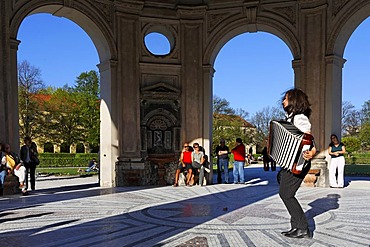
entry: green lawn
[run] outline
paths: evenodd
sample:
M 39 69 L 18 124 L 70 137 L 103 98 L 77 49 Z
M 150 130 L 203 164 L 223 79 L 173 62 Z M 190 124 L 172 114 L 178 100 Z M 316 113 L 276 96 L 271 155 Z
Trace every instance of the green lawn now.
M 48 175 L 63 176 L 82 175 L 87 175 L 85 174 L 94 175 L 99 173 L 97 172 L 88 172 L 90 173 L 85 172 L 85 169 L 87 169 L 87 167 L 79 167 L 81 168 L 75 167 L 59 167 L 57 168 L 37 168 L 36 172 L 41 175 Z M 79 169 L 83 170 L 81 171 L 83 172 L 79 172 Z

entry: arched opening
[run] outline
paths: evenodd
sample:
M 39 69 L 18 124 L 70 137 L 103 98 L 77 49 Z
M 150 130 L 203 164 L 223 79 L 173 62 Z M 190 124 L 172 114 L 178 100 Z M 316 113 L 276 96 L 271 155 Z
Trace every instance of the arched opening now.
M 26 17 L 39 13 L 49 13 L 55 16 L 63 17 L 72 21 L 85 31 L 91 40 L 98 55 L 98 59 L 95 65 L 98 65 L 100 76 L 101 89 L 100 112 L 101 118 L 95 120 L 98 125 L 102 124 L 108 130 L 100 140 L 100 145 L 96 144 L 94 146 L 103 146 L 105 150 L 100 150 L 102 154 L 101 163 L 106 165 L 102 166 L 100 180 L 101 185 L 110 187 L 115 185 L 113 171 L 112 167 L 116 159 L 118 151 L 118 145 L 112 145 L 112 140 L 117 139 L 117 128 L 115 112 L 112 112 L 113 103 L 116 96 L 112 88 L 112 69 L 115 65 L 115 56 L 111 53 L 116 54 L 111 37 L 107 30 L 106 23 L 97 16 L 93 17 L 98 19 L 94 21 L 87 15 L 93 16 L 89 10 L 84 11 L 85 15 L 75 9 L 56 5 L 52 5 L 40 6 L 38 2 L 33 4 L 22 7 L 29 9 L 18 11 L 11 24 L 12 37 L 18 37 L 19 28 Z M 62 143 L 61 152 L 69 152 L 70 148 Z M 65 63 L 59 67 L 68 67 L 69 62 Z M 39 26 L 34 24 L 33 28 Z M 70 35 L 66 35 L 62 38 L 68 37 Z M 60 31 L 56 27 L 55 31 Z M 44 37 L 38 37 L 41 39 Z
M 44 144 L 44 152 L 47 153 L 54 153 L 54 145 L 50 142 L 48 142 Z
M 335 27 L 329 40 L 327 54 L 334 54 L 327 57 L 327 83 L 325 111 L 326 111 L 326 136 L 325 141 L 326 147 L 330 142 L 330 134 L 335 134 L 339 137 L 347 134 L 348 130 L 345 130 L 346 125 L 345 120 L 347 113 L 352 113 L 358 109 L 366 98 L 367 87 L 365 81 L 356 81 L 366 75 L 367 68 L 365 68 L 367 62 L 366 60 L 369 47 L 367 44 L 369 39 L 368 33 L 369 27 L 369 23 L 370 3 L 362 3 L 355 8 L 347 7 L 350 9 L 344 9 L 338 17 L 338 19 L 342 19 Z M 348 98 L 349 94 L 360 95 L 354 99 Z M 353 49 L 357 47 L 361 47 L 356 54 Z M 364 92 L 365 97 L 361 96 L 361 92 Z
M 370 55 L 370 17 L 369 17 L 361 23 L 352 34 L 346 45 L 344 52 L 344 57 L 346 61 L 343 71 L 342 94 L 343 101 L 342 132 L 342 136 L 351 135 L 356 135 L 359 129 L 361 122 L 361 115 L 360 113 L 365 102 L 370 100 L 369 94 L 367 92 L 370 84 L 367 79 L 370 78 L 370 63 L 368 59 Z M 356 94 L 356 98 L 352 96 Z
M 64 142 L 62 144 L 61 142 L 60 149 L 60 153 L 70 153 L 70 145 L 68 143 Z
M 250 149 L 252 154 L 260 154 L 267 141 L 268 131 L 268 124 L 271 119 L 278 119 L 283 117 L 283 112 L 281 106 L 281 99 L 283 92 L 294 86 L 294 72 L 292 68 L 292 55 L 287 45 L 280 39 L 276 36 L 265 32 L 260 32 L 256 33 L 244 33 L 236 36 L 229 40 L 221 49 L 217 55 L 214 65 L 215 73 L 214 72 L 213 85 L 214 100 L 213 131 L 213 151 L 222 139 L 232 146 L 236 138 L 235 134 L 240 134 L 247 148 L 247 154 Z M 219 120 L 225 115 L 236 115 L 233 119 L 237 120 L 235 123 L 239 122 L 241 132 L 235 129 L 233 135 L 229 128 L 218 132 L 224 122 Z M 222 107 L 227 102 L 229 107 Z M 246 121 L 238 121 L 241 118 Z M 221 105 L 216 106 L 219 102 Z
M 76 146 L 76 153 L 85 153 L 85 147 L 83 143 L 78 143 Z

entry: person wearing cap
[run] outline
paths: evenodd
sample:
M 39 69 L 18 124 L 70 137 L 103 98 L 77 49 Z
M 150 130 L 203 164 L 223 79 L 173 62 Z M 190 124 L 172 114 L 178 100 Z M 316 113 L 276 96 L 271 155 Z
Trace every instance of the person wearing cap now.
M 236 145 L 231 151 L 234 155 L 234 163 L 233 172 L 234 180 L 234 184 L 240 183 L 243 184 L 245 183 L 244 174 L 245 157 L 246 153 L 245 145 L 243 143 L 241 138 L 236 138 Z
M 220 145 L 217 146 L 215 152 L 217 159 L 217 179 L 218 183 L 222 183 L 222 177 L 221 172 L 223 168 L 224 174 L 224 182 L 227 184 L 229 181 L 228 172 L 229 158 L 228 153 L 229 155 L 229 147 L 225 145 L 225 140 L 223 139 L 220 140 Z

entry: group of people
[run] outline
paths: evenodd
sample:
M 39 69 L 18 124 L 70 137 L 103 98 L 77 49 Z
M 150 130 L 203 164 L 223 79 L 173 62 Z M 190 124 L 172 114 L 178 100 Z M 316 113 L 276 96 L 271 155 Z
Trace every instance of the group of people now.
M 37 147 L 30 137 L 24 137 L 24 144 L 21 148 L 20 153 L 20 157 L 17 153 L 12 151 L 9 144 L 0 144 L 0 158 L 1 162 L 0 171 L 0 193 L 2 194 L 4 186 L 5 179 L 8 175 L 12 174 L 18 177 L 19 187 L 24 195 L 30 189 L 35 191 L 35 175 L 36 167 L 39 163 Z M 28 174 L 30 174 L 30 185 L 28 182 Z
M 210 172 L 208 165 L 208 157 L 205 155 L 204 150 L 198 143 L 194 143 L 191 147 L 188 142 L 184 143 L 182 152 L 181 152 L 179 164 L 175 176 L 175 181 L 173 185 L 174 187 L 178 187 L 179 181 L 180 173 L 187 171 L 186 178 L 186 186 L 192 186 L 198 182 L 199 185 L 202 186 L 204 185 L 205 172 Z
M 188 186 L 192 186 L 197 182 L 193 180 L 197 174 L 199 177 L 199 185 L 203 186 L 205 173 L 210 171 L 208 157 L 204 154 L 204 150 L 198 143 L 194 143 L 192 147 L 186 142 L 183 147 L 180 157 L 180 161 L 175 175 L 175 180 L 173 186 L 177 188 L 180 175 L 181 172 L 187 171 L 185 184 Z M 245 184 L 244 171 L 244 166 L 245 162 L 246 152 L 245 146 L 241 138 L 236 138 L 236 145 L 230 152 L 229 149 L 225 144 L 225 140 L 222 139 L 219 146 L 216 148 L 215 152 L 218 160 L 217 165 L 218 169 L 219 183 L 221 180 L 221 170 L 223 167 L 225 183 L 229 183 L 228 169 L 229 159 L 229 154 L 232 153 L 234 154 L 234 165 L 233 172 L 234 184 L 240 183 Z
M 240 183 L 243 184 L 245 183 L 244 170 L 245 161 L 246 153 L 246 148 L 241 138 L 236 138 L 235 147 L 229 151 L 229 147 L 225 145 L 225 140 L 221 138 L 220 145 L 216 146 L 215 154 L 217 158 L 217 176 L 218 183 L 222 183 L 222 176 L 221 174 L 223 169 L 224 183 L 229 183 L 229 174 L 228 170 L 229 164 L 229 157 L 228 155 L 232 153 L 234 155 L 233 174 L 233 183 L 236 184 Z
M 295 174 L 283 167 L 279 173 L 279 195 L 285 206 L 290 216 L 291 229 L 281 232 L 283 236 L 291 238 L 310 238 L 311 234 L 308 225 L 307 219 L 301 206 L 296 197 L 296 194 L 311 166 L 311 159 L 316 155 L 316 148 L 314 144 L 310 149 L 304 151 L 303 158 L 307 162 L 300 174 Z M 311 134 L 311 124 L 309 118 L 312 112 L 307 95 L 300 89 L 294 88 L 285 92 L 281 100 L 282 106 L 286 115 L 286 121 L 290 122 L 303 132 Z M 237 138 L 235 147 L 229 153 L 229 148 L 225 145 L 225 141 L 221 140 L 220 144 L 215 151 L 217 158 L 218 183 L 222 183 L 221 171 L 223 168 L 224 182 L 229 183 L 228 169 L 229 161 L 229 154 L 233 152 L 235 158 L 233 173 L 234 183 L 245 183 L 244 179 L 245 147 L 242 142 L 241 138 Z M 344 158 L 345 148 L 343 143 L 339 142 L 336 135 L 332 135 L 329 147 L 329 153 L 332 158 L 330 168 L 330 183 L 331 187 L 343 187 L 343 178 Z M 191 170 L 193 168 L 192 164 L 193 156 L 185 153 L 191 151 L 184 151 L 181 156 L 182 163 L 178 170 L 185 169 Z M 268 162 L 272 162 L 268 158 L 267 150 L 265 150 L 264 170 L 269 170 Z M 272 163 L 272 170 L 276 169 L 276 164 Z M 177 186 L 178 176 L 176 172 L 176 179 L 175 186 Z

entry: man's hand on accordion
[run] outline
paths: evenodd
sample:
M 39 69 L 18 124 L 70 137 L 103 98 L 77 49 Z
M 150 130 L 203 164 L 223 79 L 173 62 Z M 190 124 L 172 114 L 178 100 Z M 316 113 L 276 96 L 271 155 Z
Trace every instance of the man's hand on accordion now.
M 310 150 L 305 151 L 304 155 L 303 153 L 303 158 L 308 161 L 309 160 L 313 158 L 316 153 L 316 148 L 314 147 Z

